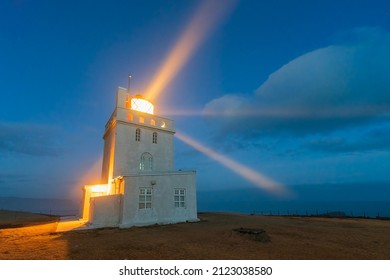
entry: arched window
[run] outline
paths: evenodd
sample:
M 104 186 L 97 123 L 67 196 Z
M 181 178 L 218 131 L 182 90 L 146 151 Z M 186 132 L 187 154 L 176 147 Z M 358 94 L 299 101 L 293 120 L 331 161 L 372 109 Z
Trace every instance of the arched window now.
M 153 158 L 151 154 L 149 153 L 144 153 L 141 155 L 140 170 L 146 170 L 144 171 L 153 170 Z
M 135 141 L 140 141 L 141 134 L 141 130 L 138 128 L 137 127 L 135 137 Z
M 153 137 L 152 142 L 155 144 L 157 144 L 157 132 L 153 132 Z

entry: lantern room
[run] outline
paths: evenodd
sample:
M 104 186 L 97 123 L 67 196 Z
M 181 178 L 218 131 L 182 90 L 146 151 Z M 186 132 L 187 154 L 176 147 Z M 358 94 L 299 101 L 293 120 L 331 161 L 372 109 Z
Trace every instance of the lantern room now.
M 130 103 L 130 109 L 133 110 L 150 114 L 154 114 L 154 105 L 149 101 L 141 97 L 143 96 L 140 95 L 136 95 L 135 97 L 131 98 Z

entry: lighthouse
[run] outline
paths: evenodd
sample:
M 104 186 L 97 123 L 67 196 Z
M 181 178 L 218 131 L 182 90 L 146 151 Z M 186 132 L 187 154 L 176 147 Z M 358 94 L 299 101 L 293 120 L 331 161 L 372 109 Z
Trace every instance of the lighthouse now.
M 116 105 L 105 127 L 103 136 L 104 144 L 101 184 L 97 185 L 87 185 L 83 187 L 83 197 L 82 218 L 87 221 L 91 227 L 105 227 L 110 226 L 127 227 L 143 225 L 172 223 L 197 221 L 196 192 L 196 174 L 194 170 L 180 171 L 174 169 L 174 124 L 173 120 L 157 115 L 154 104 L 140 95 L 131 95 L 129 89 L 119 87 L 116 92 Z

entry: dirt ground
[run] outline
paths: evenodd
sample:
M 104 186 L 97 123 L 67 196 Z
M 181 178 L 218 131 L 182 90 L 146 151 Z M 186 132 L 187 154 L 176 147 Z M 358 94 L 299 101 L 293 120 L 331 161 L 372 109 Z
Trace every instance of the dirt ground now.
M 352 219 L 301 217 L 257 216 L 223 213 L 199 213 L 201 221 L 197 223 L 185 223 L 170 225 L 158 225 L 146 227 L 136 227 L 125 229 L 109 228 L 55 233 L 59 218 L 41 215 L 16 212 L 0 211 L 0 259 L 93 259 L 256 259 L 390 259 L 390 221 L 367 219 Z M 239 234 L 232 229 L 241 228 L 263 228 L 270 238 L 270 242 L 261 242 L 245 234 Z

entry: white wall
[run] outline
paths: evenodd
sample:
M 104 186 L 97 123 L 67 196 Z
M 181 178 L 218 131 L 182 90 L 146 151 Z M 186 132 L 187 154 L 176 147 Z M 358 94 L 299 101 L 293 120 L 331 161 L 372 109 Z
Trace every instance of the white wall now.
M 196 191 L 195 186 L 195 172 L 171 172 L 159 175 L 155 175 L 125 176 L 125 189 L 123 201 L 123 214 L 121 227 L 128 227 L 138 225 L 160 224 L 193 221 L 197 221 Z M 138 205 L 139 191 L 140 187 L 152 187 L 152 209 L 138 209 Z M 184 188 L 186 191 L 186 208 L 176 208 L 174 205 L 174 190 L 177 188 Z M 153 186 L 151 182 L 155 183 Z
M 140 172 L 139 165 L 142 153 L 149 152 L 153 157 L 153 171 L 171 171 L 174 169 L 173 162 L 173 134 L 159 131 L 145 127 L 137 126 L 131 124 L 118 122 L 116 130 L 116 145 L 115 150 L 114 177 L 139 173 Z M 136 128 L 140 128 L 141 132 L 141 137 L 140 141 L 135 141 Z M 157 144 L 152 143 L 152 136 L 153 132 L 157 132 L 158 137 L 157 140 Z
M 122 198 L 122 195 L 107 195 L 109 196 L 92 197 L 90 203 L 90 214 L 89 221 L 92 226 L 97 227 L 104 227 L 117 226 L 120 222 Z

